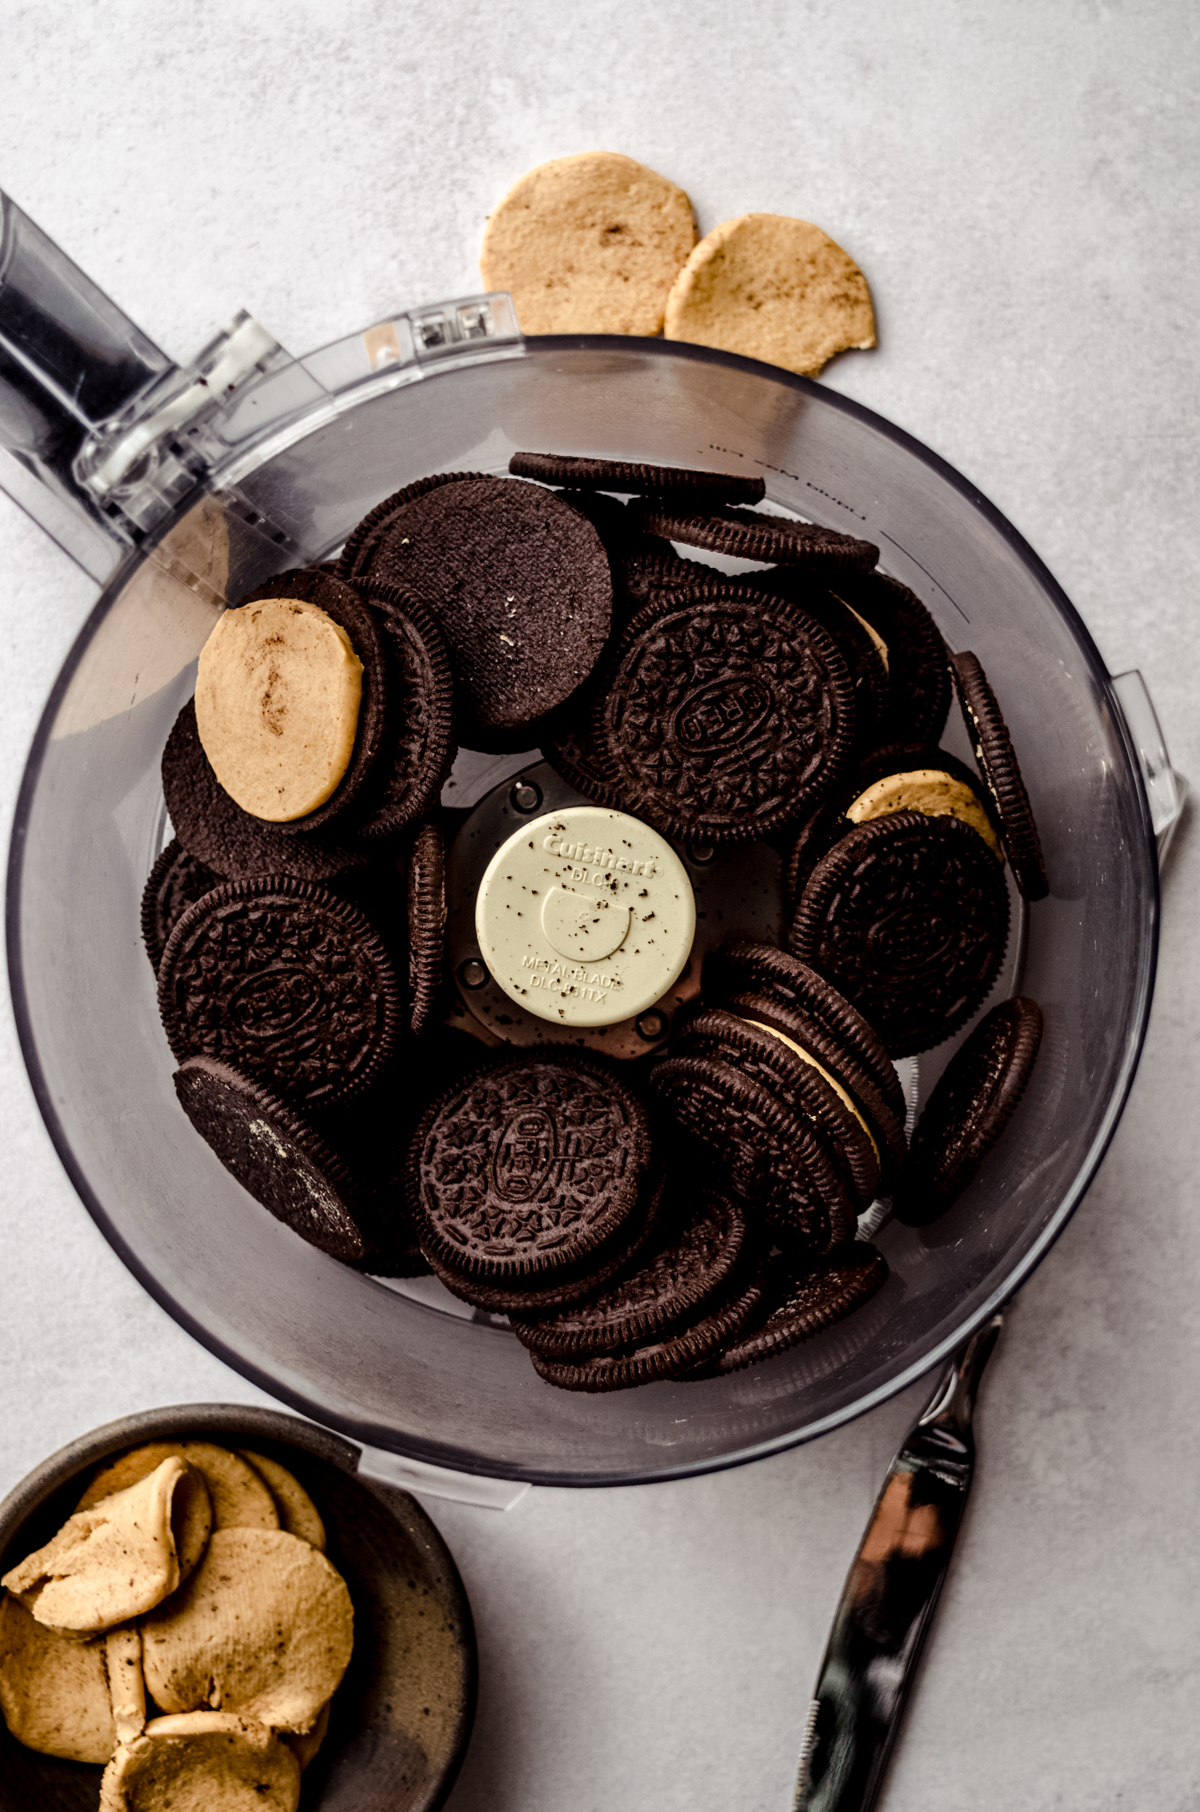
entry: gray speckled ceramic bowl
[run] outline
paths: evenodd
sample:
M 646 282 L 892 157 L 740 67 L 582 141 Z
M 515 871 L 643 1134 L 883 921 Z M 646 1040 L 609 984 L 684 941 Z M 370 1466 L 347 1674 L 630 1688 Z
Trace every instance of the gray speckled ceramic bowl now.
M 247 1445 L 285 1464 L 309 1491 L 326 1522 L 329 1556 L 345 1577 L 355 1608 L 355 1645 L 350 1667 L 332 1703 L 330 1733 L 304 1776 L 301 1812 L 432 1812 L 442 1805 L 454 1781 L 470 1736 L 476 1696 L 476 1650 L 470 1608 L 455 1563 L 433 1524 L 411 1495 L 355 1477 L 357 1449 L 324 1431 L 275 1411 L 214 1404 L 191 1404 L 158 1409 L 112 1422 L 63 1448 L 38 1467 L 0 1505 L 0 1573 L 47 1540 L 74 1509 L 86 1477 L 101 1461 L 144 1442 L 190 1436 L 233 1446 Z M 96 1812 L 102 1770 L 37 1754 L 16 1743 L 0 1721 L 0 1812 Z

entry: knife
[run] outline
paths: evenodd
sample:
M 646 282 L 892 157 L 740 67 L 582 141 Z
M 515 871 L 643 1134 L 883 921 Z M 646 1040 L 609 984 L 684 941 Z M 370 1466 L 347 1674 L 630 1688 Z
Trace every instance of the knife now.
M 961 1348 L 896 1454 L 844 1587 L 810 1705 L 793 1812 L 870 1812 L 877 1802 L 889 1758 L 953 1550 L 974 1471 L 975 1449 L 971 1424 L 977 1387 L 1000 1331 L 1003 1316 L 997 1313 Z

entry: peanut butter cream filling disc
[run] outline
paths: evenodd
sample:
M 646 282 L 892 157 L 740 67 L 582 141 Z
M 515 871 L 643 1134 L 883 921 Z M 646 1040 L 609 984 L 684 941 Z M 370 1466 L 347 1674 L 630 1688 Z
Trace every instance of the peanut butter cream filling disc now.
M 196 691 L 197 727 L 204 750 L 222 787 L 242 809 L 271 823 L 286 823 L 309 816 L 331 798 L 351 763 L 362 694 L 362 665 L 345 630 L 315 604 L 296 598 L 262 599 L 223 614 L 200 654 Z

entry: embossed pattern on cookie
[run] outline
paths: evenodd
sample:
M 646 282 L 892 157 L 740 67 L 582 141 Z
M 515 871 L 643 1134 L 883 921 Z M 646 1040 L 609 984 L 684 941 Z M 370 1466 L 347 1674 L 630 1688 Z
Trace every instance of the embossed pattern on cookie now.
M 855 827 L 817 864 L 801 896 L 789 941 L 795 955 L 829 977 L 876 1030 L 894 1059 L 929 1049 L 960 1029 L 983 1000 L 998 975 L 1009 933 L 1009 901 L 1002 869 L 977 833 L 958 819 L 903 812 Z
M 600 1062 L 565 1052 L 552 1057 L 522 1056 L 488 1066 L 427 1110 L 413 1142 L 410 1163 L 410 1205 L 428 1253 L 461 1274 L 504 1281 L 573 1268 L 609 1245 L 633 1210 L 651 1157 L 647 1114 L 639 1099 Z
M 848 756 L 854 731 L 853 682 L 839 650 L 823 629 L 788 606 L 738 586 L 717 584 L 665 608 L 656 600 L 633 619 L 618 650 L 596 718 L 596 729 L 610 773 L 629 810 L 668 834 L 732 844 L 750 840 L 803 813 L 839 776 Z
M 199 1055 L 211 1057 L 295 1101 L 326 1106 L 367 1086 L 392 1052 L 403 1026 L 400 984 L 381 940 L 360 911 L 322 888 L 278 876 L 221 886 L 187 910 L 171 935 L 159 969 L 159 1004 L 168 1038 L 177 1060 Z

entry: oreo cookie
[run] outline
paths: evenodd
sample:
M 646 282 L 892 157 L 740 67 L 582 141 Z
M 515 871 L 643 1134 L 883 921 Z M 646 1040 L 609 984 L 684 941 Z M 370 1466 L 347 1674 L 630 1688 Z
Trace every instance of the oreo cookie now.
M 960 1029 L 983 1001 L 997 978 L 1007 942 L 1010 906 L 1002 869 L 977 833 L 958 819 L 903 812 L 854 827 L 815 867 L 801 895 L 789 937 L 790 948 L 798 958 L 828 977 L 875 1028 L 893 1059 L 929 1049 Z
M 186 851 L 174 837 L 162 851 L 152 868 L 143 891 L 141 913 L 142 936 L 150 961 L 156 973 L 171 931 L 188 906 L 222 883 L 223 878 Z
M 367 1247 L 353 1209 L 356 1193 L 351 1173 L 321 1136 L 296 1110 L 228 1065 L 203 1055 L 186 1058 L 173 1077 L 176 1096 L 193 1126 L 225 1166 L 256 1200 L 306 1241 L 335 1258 L 350 1263 L 361 1260 Z
M 755 477 L 559 454 L 519 452 L 512 455 L 508 468 L 512 476 L 584 490 L 613 491 L 625 494 L 651 492 L 678 493 L 699 501 L 753 504 L 765 497 L 765 480 Z
M 744 1211 L 733 1197 L 708 1195 L 682 1228 L 669 1216 L 666 1227 L 641 1262 L 617 1281 L 591 1293 L 581 1304 L 532 1319 L 514 1318 L 514 1331 L 528 1350 L 548 1359 L 569 1359 L 611 1352 L 652 1339 L 667 1330 L 695 1319 L 720 1292 L 727 1289 L 742 1263 L 749 1237 Z
M 720 1057 L 680 1055 L 659 1060 L 649 1074 L 649 1089 L 678 1127 L 703 1145 L 723 1183 L 754 1208 L 757 1224 L 785 1230 L 800 1246 L 818 1255 L 834 1248 L 852 1235 L 859 1207 L 823 1142 L 806 1118 Z
M 829 589 L 878 633 L 887 648 L 889 705 L 880 726 L 881 740 L 937 745 L 949 711 L 951 695 L 947 646 L 929 610 L 907 586 L 879 571 L 839 574 Z
M 626 809 L 668 835 L 726 845 L 753 840 L 804 814 L 841 777 L 854 737 L 854 682 L 832 638 L 817 624 L 779 600 L 719 579 L 678 598 L 656 599 L 631 621 L 606 669 L 593 725 L 608 777 Z
M 758 1315 L 731 1341 L 695 1373 L 695 1377 L 722 1377 L 788 1350 L 847 1317 L 879 1291 L 890 1275 L 884 1256 L 869 1243 L 856 1241 L 798 1274 L 789 1257 L 780 1253 L 768 1260 L 763 1279 L 763 1297 Z
M 766 994 L 734 993 L 727 1002 L 732 1013 L 773 1031 L 811 1055 L 845 1092 L 870 1132 L 880 1167 L 880 1187 L 888 1193 L 904 1170 L 907 1154 L 903 1100 L 894 1066 L 887 1064 L 894 1086 L 882 1087 L 877 1069 L 860 1064 L 854 1051 L 810 1014 L 789 1006 Z M 831 987 L 829 993 L 840 1000 Z
M 231 608 L 243 610 L 261 601 L 294 599 L 315 605 L 346 633 L 362 666 L 362 691 L 352 756 L 347 770 L 329 800 L 302 818 L 281 823 L 276 827 L 285 835 L 308 833 L 345 818 L 369 786 L 384 745 L 388 713 L 388 680 L 383 644 L 373 615 L 349 586 L 319 568 L 293 569 L 272 577 Z
M 562 702 L 588 677 L 604 645 L 611 619 L 612 587 L 607 554 L 592 523 L 541 486 L 468 473 L 446 473 L 423 479 L 390 497 L 358 525 L 347 542 L 339 569 L 346 582 L 372 590 L 381 583 L 400 586 L 426 604 L 436 617 L 454 661 L 461 708 L 460 732 L 470 747 L 480 738 L 520 736 Z
M 564 1389 L 585 1392 L 607 1392 L 689 1374 L 709 1356 L 732 1341 L 758 1309 L 763 1293 L 757 1278 L 730 1299 L 684 1328 L 611 1353 L 576 1359 L 551 1359 L 535 1351 L 531 1355 L 535 1371 L 546 1381 Z
M 279 876 L 222 885 L 188 908 L 174 928 L 159 966 L 158 1005 L 175 1059 L 203 1055 L 234 1067 L 255 1083 L 296 1102 L 329 1104 L 368 1086 L 393 1053 L 404 1025 L 401 988 L 383 943 L 362 912 L 325 889 Z
M 880 1181 L 880 1151 L 870 1128 L 848 1093 L 804 1046 L 763 1021 L 718 1008 L 704 1008 L 691 1016 L 672 1042 L 675 1055 L 720 1058 L 775 1096 L 785 1107 L 804 1116 L 825 1145 L 860 1209 L 867 1207 L 876 1195 Z
M 999 861 L 1004 859 L 994 809 L 975 772 L 947 751 L 911 744 L 889 744 L 871 751 L 843 780 L 828 799 L 801 824 L 785 868 L 785 894 L 792 908 L 817 861 L 854 825 L 901 810 L 920 810 L 929 816 L 957 815 L 977 830 Z
M 192 699 L 181 710 L 165 746 L 161 768 L 164 799 L 176 837 L 189 854 L 228 880 L 263 875 L 287 875 L 304 882 L 321 883 L 366 867 L 367 859 L 361 847 L 318 829 L 300 838 L 243 811 L 219 784 L 200 742 Z
M 648 1175 L 635 1208 L 623 1226 L 619 1242 L 588 1261 L 585 1268 L 575 1273 L 552 1272 L 548 1281 L 488 1282 L 461 1274 L 435 1258 L 429 1267 L 450 1293 L 488 1313 L 512 1317 L 537 1318 L 556 1315 L 568 1307 L 591 1299 L 637 1265 L 643 1250 L 660 1225 L 666 1181 L 665 1172 L 660 1169 Z
M 724 944 L 706 960 L 703 975 L 704 999 L 725 1005 L 740 994 L 755 994 L 797 1015 L 804 1041 L 815 1038 L 814 1050 L 837 1064 L 847 1058 L 869 1077 L 891 1113 L 903 1123 L 907 1107 L 892 1061 L 877 1033 L 857 1009 L 825 977 L 787 951 L 767 944 L 736 938 Z M 788 1031 L 793 1021 L 781 1021 L 781 1029 Z
M 642 1101 L 601 1060 L 566 1051 L 513 1056 L 489 1063 L 427 1109 L 410 1147 L 408 1175 L 409 1206 L 430 1262 L 463 1277 L 503 1286 L 538 1287 L 557 1275 L 579 1275 L 612 1251 L 637 1205 L 651 1158 L 650 1127 Z
M 993 798 L 1019 891 L 1030 903 L 1048 896 L 1049 886 L 1040 840 L 1012 741 L 993 691 L 977 657 L 967 650 L 949 657 L 955 688 L 977 764 Z
M 801 566 L 822 574 L 871 570 L 877 562 L 880 550 L 875 544 L 800 520 L 734 507 L 712 509 L 705 512 L 690 510 L 685 500 L 666 495 L 639 499 L 629 506 L 636 522 L 648 532 L 669 540 L 737 557 L 783 565 Z
M 896 1218 L 908 1226 L 926 1226 L 949 1209 L 972 1180 L 1008 1124 L 1026 1088 L 1040 1045 L 1043 1021 L 1039 1006 L 1029 997 L 1014 997 L 1000 1004 L 982 1019 L 948 1063 L 915 1127 L 905 1183 L 892 1202 Z

